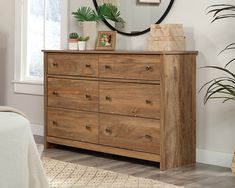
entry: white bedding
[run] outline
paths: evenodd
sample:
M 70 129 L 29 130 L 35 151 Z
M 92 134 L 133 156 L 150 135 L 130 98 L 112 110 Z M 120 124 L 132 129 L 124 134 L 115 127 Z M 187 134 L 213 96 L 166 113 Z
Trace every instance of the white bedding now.
M 0 112 L 0 187 L 3 188 L 49 188 L 47 180 L 43 170 L 38 152 L 30 128 L 30 124 L 28 120 L 22 116 L 18 114 L 11 112 Z

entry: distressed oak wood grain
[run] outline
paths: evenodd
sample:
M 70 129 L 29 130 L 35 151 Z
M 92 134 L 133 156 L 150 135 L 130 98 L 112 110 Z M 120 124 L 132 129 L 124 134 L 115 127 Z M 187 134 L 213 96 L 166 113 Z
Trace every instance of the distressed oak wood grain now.
M 56 144 L 103 152 L 118 155 L 159 162 L 161 171 L 172 168 L 195 163 L 196 143 L 196 132 L 195 121 L 196 113 L 195 108 L 196 58 L 197 52 L 139 52 L 117 51 L 110 52 L 98 51 L 86 51 L 82 52 L 68 51 L 53 51 L 44 51 L 45 69 L 45 129 L 45 146 L 46 148 L 52 144 Z

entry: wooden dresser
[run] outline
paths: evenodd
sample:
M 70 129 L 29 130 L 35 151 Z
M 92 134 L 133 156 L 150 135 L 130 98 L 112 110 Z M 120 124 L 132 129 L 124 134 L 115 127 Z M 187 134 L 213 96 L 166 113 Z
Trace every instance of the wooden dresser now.
M 161 170 L 165 170 L 171 168 L 189 164 L 195 163 L 196 154 L 195 101 L 195 82 L 196 60 L 197 52 L 142 52 L 114 51 L 110 52 L 100 51 L 86 51 L 82 52 L 72 51 L 52 51 L 44 50 L 45 66 L 45 148 L 50 144 L 58 144 L 102 152 L 130 157 L 152 161 L 159 162 Z

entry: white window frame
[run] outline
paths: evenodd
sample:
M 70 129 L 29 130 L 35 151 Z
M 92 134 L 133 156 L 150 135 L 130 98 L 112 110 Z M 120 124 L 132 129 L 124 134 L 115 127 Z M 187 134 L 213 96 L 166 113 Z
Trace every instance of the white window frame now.
M 14 83 L 14 92 L 17 93 L 23 94 L 38 95 L 43 95 L 43 81 L 41 80 L 25 80 L 25 75 L 26 57 L 23 57 L 24 51 L 25 49 L 26 51 L 26 43 L 26 39 L 27 35 L 25 31 L 27 26 L 24 22 L 25 19 L 24 16 L 28 15 L 23 13 L 27 13 L 27 6 L 24 5 L 27 3 L 27 0 L 15 0 L 15 67 L 13 85 Z M 69 16 L 68 17 L 69 9 L 69 0 L 62 0 L 61 26 L 61 49 L 66 49 L 67 47 L 67 39 L 69 24 L 68 20 Z

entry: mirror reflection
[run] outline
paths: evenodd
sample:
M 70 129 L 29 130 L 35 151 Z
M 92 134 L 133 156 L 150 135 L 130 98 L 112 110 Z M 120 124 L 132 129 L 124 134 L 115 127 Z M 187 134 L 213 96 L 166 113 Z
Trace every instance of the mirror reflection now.
M 170 7 L 173 0 L 96 0 L 97 5 L 99 6 L 105 3 L 110 3 L 117 6 L 120 11 L 121 15 L 120 16 L 124 19 L 125 23 L 124 25 L 120 23 L 115 23 L 111 21 L 107 21 L 110 25 L 118 31 L 125 33 L 132 34 L 140 33 L 144 31 L 149 28 L 150 25 L 155 23 L 159 21 L 163 16 L 167 10 Z

